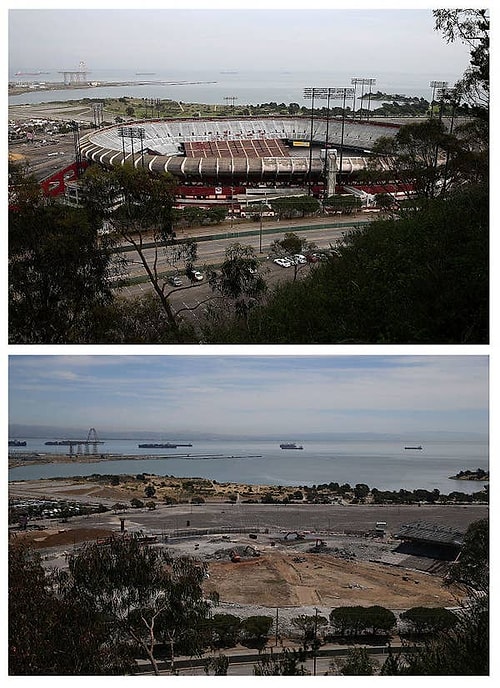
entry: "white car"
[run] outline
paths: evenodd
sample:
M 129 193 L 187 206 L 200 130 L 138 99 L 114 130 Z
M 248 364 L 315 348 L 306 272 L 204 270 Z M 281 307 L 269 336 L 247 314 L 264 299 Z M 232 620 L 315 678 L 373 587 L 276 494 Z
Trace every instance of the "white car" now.
M 297 264 L 306 264 L 307 262 L 307 260 L 305 256 L 301 254 L 295 254 L 293 257 L 296 265 Z
M 193 276 L 194 280 L 198 281 L 202 281 L 204 279 L 204 275 L 200 272 L 198 271 L 194 271 Z
M 293 263 L 288 259 L 286 258 L 278 258 L 273 260 L 273 262 L 282 267 L 287 268 L 291 267 Z

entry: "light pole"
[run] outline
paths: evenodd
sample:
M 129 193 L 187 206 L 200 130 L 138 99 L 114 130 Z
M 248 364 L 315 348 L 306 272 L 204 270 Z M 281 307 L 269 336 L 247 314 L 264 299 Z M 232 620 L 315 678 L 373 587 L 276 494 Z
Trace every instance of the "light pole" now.
M 360 121 L 362 117 L 363 104 L 364 90 L 364 86 L 369 85 L 370 87 L 369 100 L 369 104 L 371 99 L 371 86 L 376 83 L 376 79 L 372 78 L 363 78 L 357 77 L 351 79 L 351 84 L 355 85 L 354 94 L 353 117 L 355 117 L 355 93 L 357 85 L 358 84 L 362 85 L 361 100 L 362 104 L 360 110 Z
M 305 96 L 315 97 L 321 99 L 327 99 L 327 131 L 325 144 L 326 148 L 324 173 L 326 176 L 326 171 L 328 167 L 328 146 L 329 128 L 328 130 L 329 119 L 330 99 L 342 99 L 342 122 L 341 131 L 340 154 L 339 174 L 341 180 L 342 174 L 343 156 L 345 121 L 346 98 L 355 95 L 355 89 L 350 87 L 338 87 L 332 88 L 320 88 L 306 89 Z M 310 169 L 311 167 L 311 150 L 310 155 Z M 326 178 L 326 186 L 328 186 L 328 182 Z M 312 134 L 311 136 L 311 146 L 312 144 Z
M 432 80 L 429 85 L 432 89 L 432 95 L 430 107 L 430 118 L 434 117 L 433 116 L 433 105 L 435 98 L 437 88 L 438 89 L 443 89 L 447 88 L 448 84 L 448 82 L 444 81 L 436 81 Z
M 309 159 L 308 182 L 308 195 L 311 195 L 312 177 L 312 145 L 313 137 L 314 115 L 314 102 L 317 95 L 319 96 L 319 92 L 326 89 L 310 88 L 309 87 L 304 89 L 304 98 L 311 98 L 311 118 L 310 129 L 309 152 Z
M 134 139 L 139 139 L 141 142 L 141 158 L 143 168 L 144 166 L 144 152 L 143 141 L 145 137 L 145 129 L 141 127 L 121 127 L 118 129 L 118 133 L 122 140 L 123 159 L 125 159 L 125 148 L 124 141 L 125 137 L 129 138 L 131 142 L 132 161 L 132 165 L 135 166 L 134 151 L 134 147 L 133 143 Z

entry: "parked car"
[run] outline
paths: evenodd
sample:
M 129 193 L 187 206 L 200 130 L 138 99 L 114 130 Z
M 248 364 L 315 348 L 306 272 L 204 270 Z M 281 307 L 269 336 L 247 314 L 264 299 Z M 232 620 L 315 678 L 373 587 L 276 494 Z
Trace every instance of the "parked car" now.
M 293 257 L 295 264 L 306 264 L 307 262 L 307 260 L 305 256 L 301 254 L 295 254 Z
M 193 274 L 193 279 L 197 281 L 201 281 L 204 279 L 204 275 L 200 272 L 198 271 L 194 271 Z
M 183 284 L 181 279 L 177 276 L 171 276 L 168 281 L 169 281 L 170 284 L 176 287 L 180 287 Z
M 291 267 L 293 263 L 287 258 L 278 258 L 273 260 L 273 262 L 282 267 L 287 268 Z

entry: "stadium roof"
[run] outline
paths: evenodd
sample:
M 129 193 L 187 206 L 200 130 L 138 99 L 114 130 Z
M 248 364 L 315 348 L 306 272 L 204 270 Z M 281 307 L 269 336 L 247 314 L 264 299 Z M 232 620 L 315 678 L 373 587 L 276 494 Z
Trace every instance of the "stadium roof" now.
M 411 523 L 403 524 L 395 535 L 397 539 L 408 540 L 453 546 L 462 546 L 464 539 L 464 533 L 456 529 L 422 521 L 417 521 Z

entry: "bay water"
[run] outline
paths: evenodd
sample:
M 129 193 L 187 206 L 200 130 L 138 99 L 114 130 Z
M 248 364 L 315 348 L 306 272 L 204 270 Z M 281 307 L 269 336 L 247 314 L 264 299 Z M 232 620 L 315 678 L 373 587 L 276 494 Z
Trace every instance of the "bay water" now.
M 488 442 L 475 440 L 468 441 L 422 441 L 411 437 L 407 442 L 392 440 L 368 440 L 302 441 L 298 438 L 285 438 L 281 441 L 296 441 L 303 446 L 303 450 L 281 450 L 279 440 L 191 440 L 187 438 L 150 439 L 142 437 L 137 439 L 110 439 L 97 446 L 96 451 L 106 459 L 101 461 L 86 461 L 85 453 L 80 453 L 77 460 L 70 456 L 68 446 L 46 446 L 46 438 L 27 439 L 27 447 L 9 448 L 9 454 L 44 453 L 58 454 L 65 462 L 21 466 L 9 470 L 9 481 L 105 474 L 132 474 L 146 473 L 164 476 L 208 478 L 220 482 L 236 482 L 250 484 L 300 486 L 334 482 L 354 484 L 361 483 L 383 490 L 437 489 L 444 495 L 456 490 L 469 494 L 481 490 L 485 483 L 453 480 L 449 478 L 462 470 L 488 469 Z M 192 443 L 191 447 L 144 449 L 138 447 L 138 443 L 158 443 L 167 441 L 173 443 Z M 421 442 L 422 450 L 404 448 L 418 446 Z
M 8 96 L 10 105 L 76 100 L 84 98 L 104 98 L 127 97 L 157 99 L 166 99 L 188 103 L 251 105 L 273 102 L 289 104 L 293 102 L 303 106 L 311 105 L 303 96 L 304 89 L 314 87 L 341 88 L 352 87 L 351 79 L 360 75 L 340 70 L 321 70 L 304 72 L 276 70 L 257 71 L 253 70 L 224 71 L 186 70 L 158 68 L 149 74 L 135 73 L 129 70 L 92 69 L 87 75 L 90 83 L 115 82 L 121 85 L 27 92 L 19 95 Z M 436 74 L 410 75 L 398 72 L 386 72 L 369 76 L 376 79 L 371 93 L 379 92 L 421 97 L 429 101 L 432 97 L 430 81 L 436 78 Z M 12 65 L 9 74 L 9 83 L 17 83 L 39 81 L 48 85 L 62 82 L 62 75 L 55 70 L 48 73 L 35 76 L 16 75 L 16 67 Z M 460 78 L 461 74 L 440 74 L 440 78 L 452 85 Z M 355 110 L 359 108 L 362 89 L 367 93 L 366 87 L 357 85 Z M 379 108 L 380 102 L 371 100 L 370 109 Z M 340 106 L 342 101 L 331 100 L 331 107 Z M 326 107 L 326 101 L 317 101 L 315 107 Z M 368 102 L 365 98 L 363 107 L 368 109 Z M 354 103 L 347 101 L 347 107 L 353 107 Z

